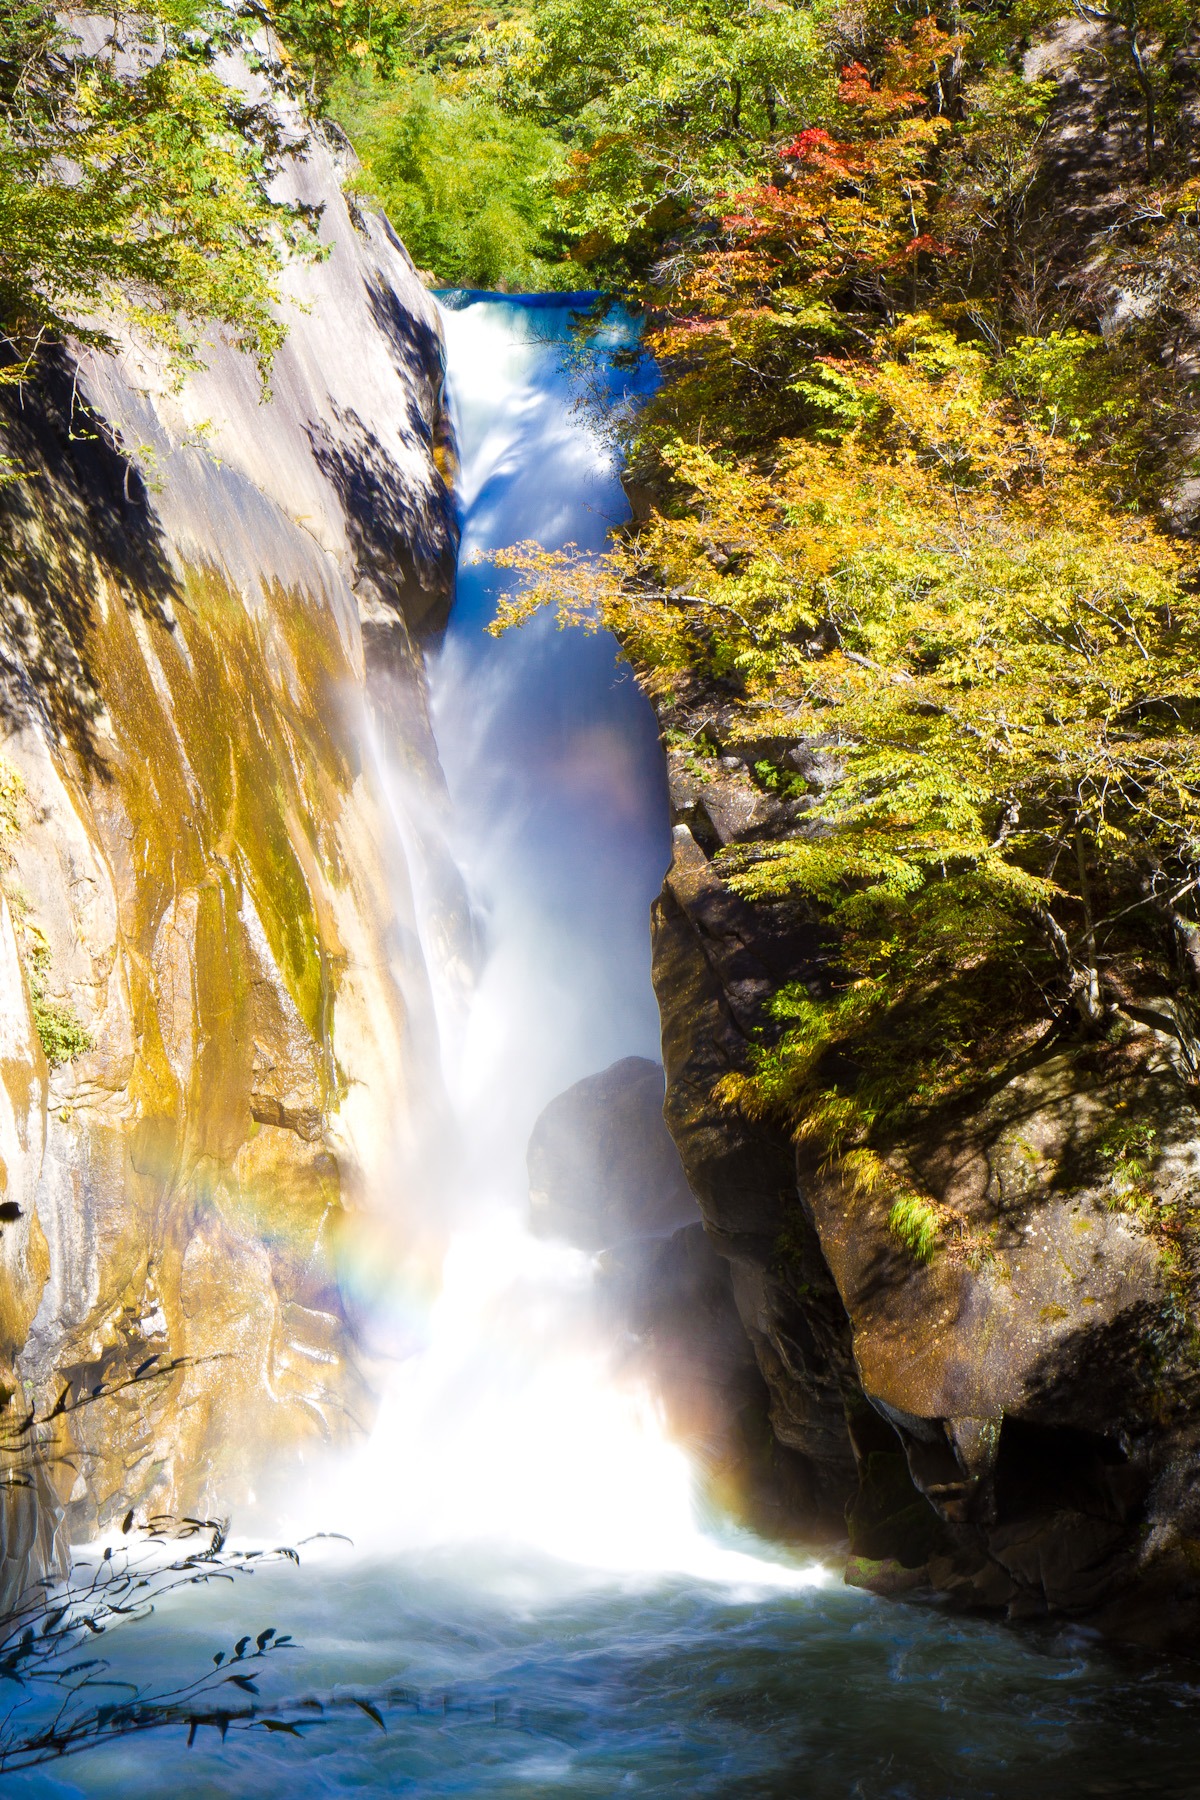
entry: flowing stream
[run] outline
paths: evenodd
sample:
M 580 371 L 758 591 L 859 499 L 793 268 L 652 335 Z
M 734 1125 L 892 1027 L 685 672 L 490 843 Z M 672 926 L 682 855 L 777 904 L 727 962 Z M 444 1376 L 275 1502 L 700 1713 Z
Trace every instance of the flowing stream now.
M 441 811 L 392 768 L 398 822 L 412 848 L 447 1103 L 444 1142 L 424 1173 L 424 1250 L 370 1289 L 376 1337 L 395 1361 L 373 1438 L 355 1457 L 265 1500 L 264 1534 L 344 1529 L 355 1545 L 325 1542 L 234 1585 L 181 1591 L 104 1641 L 112 1680 L 155 1686 L 188 1679 L 242 1634 L 273 1626 L 296 1639 L 260 1676 L 262 1706 L 290 1728 L 164 1733 L 128 1738 L 9 1780 L 13 1794 L 171 1797 L 347 1794 L 497 1797 L 716 1796 L 749 1800 L 1037 1800 L 1053 1796 L 1198 1794 L 1189 1674 L 1117 1659 L 1078 1633 L 1028 1635 L 846 1590 L 836 1568 L 758 1543 L 698 1518 L 687 1463 L 595 1324 L 590 1258 L 527 1232 L 524 1149 L 539 1109 L 575 1080 L 626 1054 L 658 1054 L 646 918 L 668 857 L 665 782 L 652 715 L 604 634 L 561 633 L 545 618 L 498 642 L 484 633 L 501 577 L 474 553 L 525 538 L 598 545 L 625 505 L 611 455 L 576 402 L 587 385 L 618 407 L 631 380 L 628 328 L 611 322 L 586 365 L 571 351 L 571 303 L 456 296 L 445 317 L 459 443 L 463 546 L 456 610 L 432 674 L 433 713 L 450 801 Z M 449 927 L 437 867 L 449 856 L 463 872 L 477 920 L 474 949 Z

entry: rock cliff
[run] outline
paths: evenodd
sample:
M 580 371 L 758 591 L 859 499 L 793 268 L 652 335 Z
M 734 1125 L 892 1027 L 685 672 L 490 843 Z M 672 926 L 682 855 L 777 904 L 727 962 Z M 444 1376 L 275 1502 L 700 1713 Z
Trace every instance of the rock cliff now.
M 397 1208 L 440 1101 L 421 1043 L 430 1004 L 376 724 L 385 714 L 410 763 L 399 779 L 438 789 L 415 639 L 445 617 L 454 553 L 452 516 L 438 466 L 442 354 L 435 308 L 387 225 L 347 206 L 334 143 L 306 138 L 287 178 L 294 197 L 321 208 L 327 259 L 290 270 L 285 307 L 290 331 L 264 399 L 253 364 L 218 341 L 182 386 L 130 337 L 117 353 L 43 359 L 36 381 L 1 387 L 3 451 L 20 475 L 0 490 L 0 697 L 4 890 L 0 903 L 0 1144 L 3 1386 L 45 1399 L 68 1393 L 54 1474 L 75 1537 L 126 1509 L 195 1511 L 241 1500 L 275 1458 L 338 1436 L 369 1407 L 347 1327 L 355 1256 L 348 1215 L 386 1194 Z
M 888 1203 L 857 1192 L 782 1131 L 719 1102 L 715 1089 L 774 1029 L 768 1002 L 787 982 L 821 983 L 837 954 L 801 905 L 747 904 L 726 885 L 712 856 L 722 844 L 795 829 L 795 818 L 768 795 L 754 813 L 739 803 L 753 788 L 747 764 L 765 751 L 724 732 L 710 696 L 685 721 L 692 742 L 705 723 L 722 740 L 701 782 L 674 750 L 675 856 L 654 916 L 654 977 L 663 1019 L 667 1119 L 712 1240 L 731 1266 L 738 1306 L 770 1393 L 771 1429 L 801 1470 L 792 1529 L 850 1536 L 850 1578 L 887 1592 L 934 1592 L 1014 1618 L 1071 1615 L 1129 1641 L 1190 1647 L 1200 1618 L 1200 1516 L 1196 1501 L 1200 1430 L 1196 1209 L 1200 1196 L 1200 1119 L 1189 1009 L 1177 992 L 1127 1004 L 1101 1039 L 1049 1031 L 997 1076 L 920 1121 L 898 1153 L 951 1225 L 939 1250 L 924 1261 L 891 1228 Z M 773 746 L 825 774 L 820 745 Z

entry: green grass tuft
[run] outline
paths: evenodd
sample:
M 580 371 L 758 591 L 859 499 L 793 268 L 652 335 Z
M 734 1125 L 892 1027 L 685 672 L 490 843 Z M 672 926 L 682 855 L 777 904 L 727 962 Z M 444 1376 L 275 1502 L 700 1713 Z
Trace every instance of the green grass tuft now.
M 937 1248 L 940 1234 L 940 1223 L 937 1211 L 929 1202 L 914 1194 L 904 1194 L 895 1201 L 889 1213 L 888 1228 L 908 1249 L 917 1261 L 923 1264 L 931 1261 Z
M 69 1003 L 51 999 L 46 992 L 49 976 L 50 954 L 45 942 L 36 942 L 26 958 L 31 1008 L 36 1029 L 48 1064 L 53 1069 L 92 1049 L 95 1041 Z

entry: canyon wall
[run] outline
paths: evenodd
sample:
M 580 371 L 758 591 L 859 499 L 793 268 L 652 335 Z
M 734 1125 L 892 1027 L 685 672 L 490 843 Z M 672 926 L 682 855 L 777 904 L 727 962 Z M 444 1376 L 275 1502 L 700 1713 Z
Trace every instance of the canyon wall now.
M 446 616 L 455 534 L 440 462 L 442 356 L 436 309 L 387 225 L 346 202 L 336 144 L 311 136 L 293 113 L 289 196 L 319 207 L 327 260 L 293 265 L 286 278 L 287 337 L 264 396 L 252 361 L 214 339 L 203 370 L 182 381 L 130 337 L 115 354 L 44 355 L 32 380 L 0 386 L 3 449 L 18 477 L 0 489 L 0 827 L 4 860 L 0 931 L 4 1051 L 0 1082 L 1 1361 L 10 1422 L 27 1399 L 44 1413 L 61 1399 L 51 1474 L 74 1538 L 124 1512 L 213 1510 L 244 1500 L 274 1463 L 364 1424 L 371 1401 L 353 1352 L 354 1271 L 366 1260 L 352 1222 L 383 1194 L 400 1213 L 440 1107 L 435 1058 L 425 1054 L 431 1003 L 377 729 L 408 759 L 401 779 L 437 802 L 439 775 L 427 722 L 417 638 Z
M 786 747 L 746 743 L 713 696 L 691 695 L 686 738 L 718 740 L 701 777 L 681 750 L 670 751 L 676 850 L 654 918 L 654 978 L 663 1018 L 667 1118 L 712 1241 L 731 1266 L 738 1306 L 770 1394 L 771 1430 L 794 1469 L 792 1531 L 851 1540 L 849 1578 L 890 1593 L 934 1593 L 1015 1619 L 1066 1615 L 1146 1645 L 1191 1646 L 1200 1617 L 1200 1362 L 1197 1299 L 1200 1112 L 1187 1009 L 1176 993 L 1123 1009 L 1104 1039 L 1049 1032 L 996 1078 L 921 1122 L 901 1149 L 906 1167 L 957 1224 L 929 1260 L 921 1260 L 889 1227 L 889 1199 L 858 1192 L 784 1129 L 720 1102 L 721 1077 L 751 1067 L 753 1047 L 778 1031 L 769 1002 L 789 982 L 817 988 L 836 966 L 836 951 L 801 904 L 749 904 L 729 888 L 714 857 L 724 843 L 750 843 L 798 829 L 794 810 L 754 787 L 749 764 Z M 822 777 L 821 749 L 797 741 L 789 750 Z

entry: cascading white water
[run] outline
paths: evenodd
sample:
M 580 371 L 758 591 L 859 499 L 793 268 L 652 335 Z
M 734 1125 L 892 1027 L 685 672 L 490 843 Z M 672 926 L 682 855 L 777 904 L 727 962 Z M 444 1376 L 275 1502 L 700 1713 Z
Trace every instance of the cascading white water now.
M 498 642 L 484 633 L 506 578 L 477 557 L 527 538 L 553 549 L 569 541 L 596 547 L 629 512 L 613 457 L 580 409 L 581 382 L 569 359 L 572 309 L 568 304 L 534 305 L 490 299 L 443 312 L 459 456 L 458 493 L 462 525 L 457 596 L 444 648 L 431 673 L 436 736 L 456 815 L 455 850 L 487 919 L 487 961 L 474 1002 L 457 1086 L 460 1103 L 477 1125 L 487 1175 L 520 1186 L 529 1130 L 542 1106 L 576 1079 L 629 1053 L 658 1056 L 658 1020 L 649 978 L 649 910 L 670 856 L 664 766 L 651 711 L 608 635 L 562 634 L 547 617 Z M 622 406 L 626 376 L 602 361 L 591 364 L 601 402 Z M 619 320 L 608 329 L 600 353 L 627 345 L 630 332 Z
M 425 1197 L 448 1238 L 420 1347 L 393 1370 L 371 1442 L 321 1502 L 322 1524 L 348 1525 L 356 1541 L 394 1552 L 432 1543 L 484 1541 L 539 1550 L 582 1569 L 684 1569 L 714 1578 L 812 1580 L 817 1571 L 772 1569 L 711 1541 L 697 1527 L 687 1458 L 666 1437 L 650 1395 L 617 1377 L 613 1352 L 593 1320 L 591 1258 L 530 1234 L 524 1150 L 541 1107 L 576 1080 L 628 1054 L 658 1055 L 658 1024 L 649 971 L 649 910 L 670 854 L 664 772 L 652 714 L 607 634 L 563 633 L 546 617 L 499 641 L 486 634 L 503 576 L 479 557 L 518 540 L 598 546 L 627 510 L 614 459 L 580 400 L 569 302 L 533 304 L 488 297 L 445 309 L 444 320 L 459 459 L 457 490 L 463 529 L 457 597 L 445 643 L 431 670 L 432 716 L 451 803 L 448 839 L 482 919 L 480 968 L 471 988 L 440 980 L 440 1056 L 459 1140 L 456 1167 L 439 1159 L 440 1188 Z M 626 375 L 603 352 L 630 344 L 627 322 L 610 324 L 589 367 L 593 399 L 623 406 Z M 402 1284 L 382 1301 L 406 1315 L 391 1337 L 402 1340 L 413 1293 Z M 429 956 L 440 938 L 434 918 L 421 933 Z

